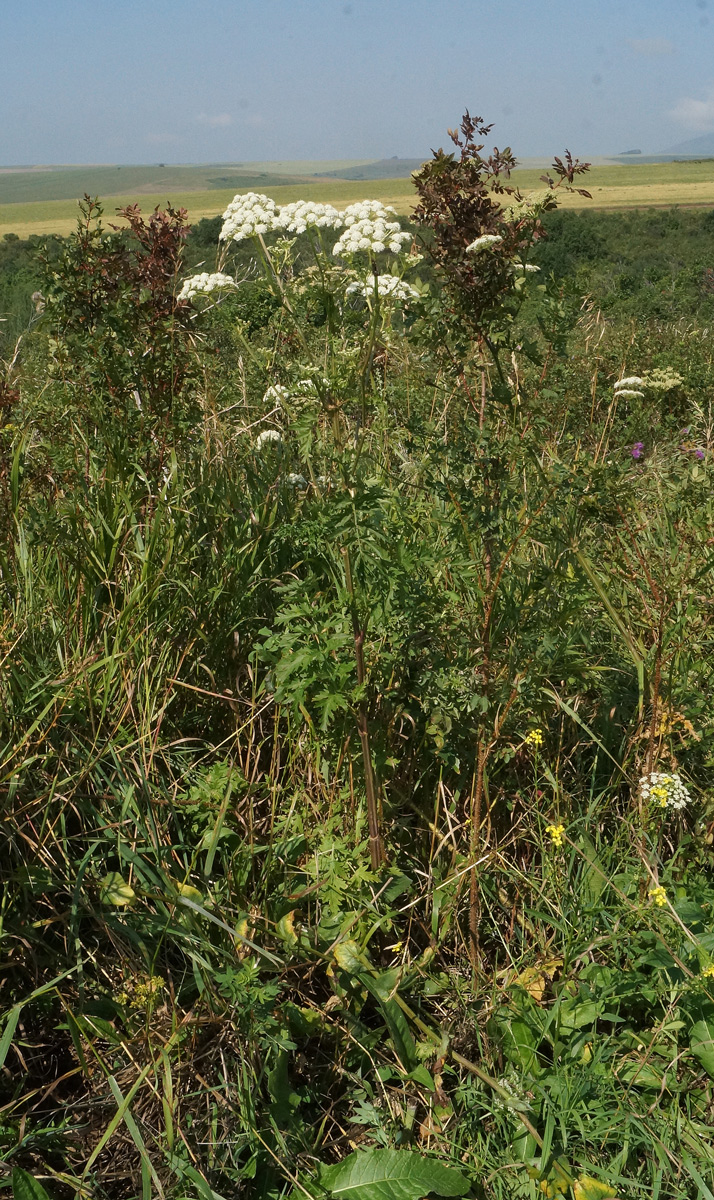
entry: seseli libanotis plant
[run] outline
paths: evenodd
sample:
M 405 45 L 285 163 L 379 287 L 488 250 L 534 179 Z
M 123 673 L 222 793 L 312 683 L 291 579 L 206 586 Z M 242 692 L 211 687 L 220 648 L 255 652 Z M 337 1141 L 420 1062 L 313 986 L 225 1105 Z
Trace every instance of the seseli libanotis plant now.
M 276 375 L 265 372 L 266 400 L 271 390 L 278 401 L 271 415 L 272 426 L 256 434 L 256 449 L 264 454 L 270 448 L 291 487 L 305 479 L 330 504 L 351 506 L 375 436 L 384 385 L 384 365 L 401 344 L 405 324 L 434 321 L 435 305 L 445 326 L 459 324 L 458 375 L 478 363 L 481 428 L 485 439 L 486 350 L 491 351 L 491 365 L 501 372 L 498 349 L 506 344 L 517 312 L 529 294 L 535 266 L 527 260 L 532 245 L 542 234 L 539 214 L 555 206 L 558 186 L 568 186 L 587 165 L 556 159 L 557 182 L 535 197 L 526 197 L 505 181 L 515 162 L 509 150 L 482 159 L 475 135 L 487 135 L 490 128 L 466 114 L 453 139 L 461 151 L 458 160 L 440 150 L 414 178 L 421 199 L 414 216 L 424 235 L 418 247 L 412 232 L 402 227 L 393 209 L 376 200 L 363 200 L 340 211 L 330 204 L 299 201 L 282 207 L 266 195 L 250 192 L 235 197 L 223 214 L 217 274 L 186 279 L 181 294 L 185 299 L 234 291 L 236 284 L 224 271 L 236 246 L 253 243 L 257 266 L 278 303 L 297 351 Z M 384 858 L 379 792 L 369 716 L 375 705 L 364 649 L 369 640 L 371 599 L 360 583 L 365 542 L 341 540 L 338 592 L 349 614 L 354 656 L 354 693 L 349 703 L 359 734 L 367 805 L 371 864 L 376 869 Z M 504 564 L 513 552 L 512 539 L 499 547 L 489 533 L 483 542 L 488 580 L 482 616 L 482 665 L 487 695 L 490 687 L 492 611 Z M 496 511 L 501 503 L 495 455 L 507 453 L 498 434 L 487 452 L 493 468 L 483 477 L 489 511 Z M 302 315 L 309 304 L 320 306 L 323 316 L 321 345 L 306 325 Z M 427 255 L 443 288 L 435 292 L 416 273 Z M 308 428 L 311 452 L 291 461 L 289 446 L 299 432 L 304 444 Z M 327 472 L 310 461 L 318 445 L 333 465 L 326 489 Z M 479 813 L 486 758 L 476 770 L 475 811 Z M 311 257 L 308 266 L 297 249 L 300 236 L 309 243 Z M 279 639 L 274 632 L 268 642 L 277 654 Z M 255 357 L 255 350 L 246 342 L 245 354 Z M 334 701 L 338 712 L 346 700 Z

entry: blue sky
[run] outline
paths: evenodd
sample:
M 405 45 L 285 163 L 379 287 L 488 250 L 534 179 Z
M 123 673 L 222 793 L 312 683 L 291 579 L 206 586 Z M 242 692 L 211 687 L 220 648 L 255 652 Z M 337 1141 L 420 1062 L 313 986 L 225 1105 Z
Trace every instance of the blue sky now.
M 580 156 L 616 153 L 636 147 L 651 153 L 714 129 L 714 0 L 251 0 L 0 0 L 0 114 L 0 164 L 113 162 L 142 163 L 423 156 L 446 141 L 446 128 L 457 123 L 465 107 L 494 123 L 494 140 L 523 156 L 560 153 L 566 146 Z

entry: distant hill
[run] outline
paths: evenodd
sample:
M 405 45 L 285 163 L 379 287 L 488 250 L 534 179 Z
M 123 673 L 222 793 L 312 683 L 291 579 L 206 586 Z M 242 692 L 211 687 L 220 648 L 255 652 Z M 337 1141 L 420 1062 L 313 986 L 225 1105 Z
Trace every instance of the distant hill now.
M 369 180 L 407 178 L 422 166 L 425 159 L 400 158 L 396 156 L 390 158 L 331 171 L 319 173 L 321 177 L 349 180 Z
M 714 156 L 714 132 L 699 136 L 671 147 L 662 153 L 669 155 L 682 155 L 702 157 L 709 157 Z

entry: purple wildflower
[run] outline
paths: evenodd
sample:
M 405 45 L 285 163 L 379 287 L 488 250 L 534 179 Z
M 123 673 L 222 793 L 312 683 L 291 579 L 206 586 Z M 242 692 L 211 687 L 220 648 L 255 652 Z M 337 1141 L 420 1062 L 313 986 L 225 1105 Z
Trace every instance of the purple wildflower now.
M 705 452 L 701 449 L 697 449 L 695 452 L 697 459 L 702 460 L 705 456 Z
M 644 449 L 644 442 L 636 442 L 633 446 L 631 450 L 631 455 L 633 459 L 638 460 L 642 457 Z

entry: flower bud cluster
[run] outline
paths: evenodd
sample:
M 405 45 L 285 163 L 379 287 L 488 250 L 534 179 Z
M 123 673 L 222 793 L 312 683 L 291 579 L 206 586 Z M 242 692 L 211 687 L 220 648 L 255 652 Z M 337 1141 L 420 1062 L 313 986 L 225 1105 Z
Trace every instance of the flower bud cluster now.
M 377 275 L 377 292 L 380 297 L 403 301 L 420 297 L 419 293 L 412 287 L 397 276 L 389 274 Z M 375 278 L 373 274 L 368 274 L 365 281 L 353 281 L 346 289 L 347 295 L 357 293 L 366 298 L 374 296 L 375 288 Z
M 177 297 L 178 301 L 188 301 L 199 295 L 209 295 L 213 292 L 219 290 L 235 289 L 238 285 L 233 278 L 221 272 L 211 273 L 204 272 L 190 277 L 185 280 Z
M 404 242 L 411 242 L 411 234 L 401 230 L 398 221 L 389 220 L 389 214 L 396 215 L 395 210 L 375 200 L 366 200 L 347 207 L 343 214 L 345 230 L 334 246 L 333 255 L 344 256 L 360 252 L 382 253 L 388 249 L 394 253 L 400 253 Z
M 321 229 L 326 228 L 340 229 L 344 224 L 342 214 L 335 208 L 329 204 L 301 200 L 281 207 L 278 214 L 276 227 L 291 233 L 302 234 L 309 228 Z
M 279 209 L 275 202 L 266 195 L 250 192 L 235 196 L 223 214 L 223 224 L 218 240 L 230 240 L 238 242 L 249 237 L 268 233 L 278 228 Z
M 651 802 L 664 809 L 682 810 L 690 802 L 691 798 L 690 794 L 678 774 L 653 772 L 642 777 L 639 782 L 640 796 L 644 802 Z

